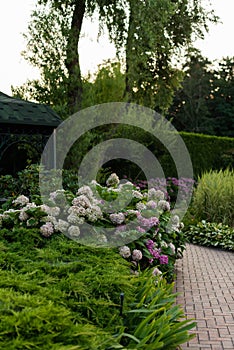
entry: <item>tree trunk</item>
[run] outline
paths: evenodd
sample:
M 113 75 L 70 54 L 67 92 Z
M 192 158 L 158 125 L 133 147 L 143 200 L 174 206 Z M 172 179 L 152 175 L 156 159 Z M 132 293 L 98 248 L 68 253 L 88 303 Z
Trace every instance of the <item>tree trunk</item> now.
M 133 60 L 132 60 L 134 53 L 133 54 L 134 28 L 134 17 L 133 10 L 134 12 L 133 6 L 134 6 L 132 1 L 129 1 L 130 8 L 129 19 L 129 23 L 127 39 L 126 46 L 126 68 L 125 89 L 124 96 L 127 100 L 127 102 L 131 102 L 132 100 L 133 88 L 132 84 L 132 80 Z
M 80 36 L 81 30 L 82 25 L 85 12 L 85 0 L 79 0 L 75 1 L 75 5 L 72 18 L 71 27 L 68 39 L 67 46 L 67 50 L 66 67 L 68 71 L 69 76 L 68 83 L 68 100 L 69 110 L 71 114 L 81 109 L 82 95 L 82 84 L 80 66 L 79 61 L 78 44 Z

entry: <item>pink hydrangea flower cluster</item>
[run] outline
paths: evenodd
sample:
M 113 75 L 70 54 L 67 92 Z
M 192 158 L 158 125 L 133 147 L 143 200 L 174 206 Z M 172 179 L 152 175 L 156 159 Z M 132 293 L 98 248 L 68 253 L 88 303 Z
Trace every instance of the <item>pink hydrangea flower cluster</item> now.
M 153 216 L 149 218 L 146 218 L 144 217 L 139 213 L 137 216 L 139 224 L 147 229 L 149 229 L 153 227 L 153 226 L 157 226 L 159 224 L 159 220 L 158 218 Z

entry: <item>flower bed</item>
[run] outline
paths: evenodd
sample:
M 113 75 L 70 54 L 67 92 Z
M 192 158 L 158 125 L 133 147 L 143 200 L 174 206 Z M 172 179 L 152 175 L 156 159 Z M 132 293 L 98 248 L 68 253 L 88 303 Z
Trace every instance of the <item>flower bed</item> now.
M 28 197 L 21 195 L 12 201 L 11 207 L 0 214 L 0 227 L 5 228 L 19 227 L 32 228 L 39 228 L 42 235 L 47 238 L 57 232 L 66 234 L 70 238 L 86 245 L 103 246 L 119 246 L 119 252 L 123 258 L 131 261 L 133 271 L 143 270 L 149 267 L 155 267 L 155 274 L 165 273 L 168 278 L 172 280 L 174 262 L 182 253 L 185 247 L 185 240 L 181 229 L 183 225 L 177 215 L 172 215 L 170 205 L 166 194 L 161 190 L 153 188 L 146 190 L 134 185 L 130 182 L 120 183 L 116 174 L 112 174 L 107 180 L 105 187 L 94 181 L 88 186 L 86 185 L 79 188 L 76 194 L 63 190 L 52 192 L 46 204 L 37 204 L 30 202 Z M 87 226 L 89 231 L 87 236 Z

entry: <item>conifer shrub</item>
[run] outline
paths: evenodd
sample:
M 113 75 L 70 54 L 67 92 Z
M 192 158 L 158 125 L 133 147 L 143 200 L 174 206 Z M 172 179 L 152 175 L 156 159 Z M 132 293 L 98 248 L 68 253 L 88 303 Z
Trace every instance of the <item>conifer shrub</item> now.
M 171 294 L 173 285 L 168 285 L 161 275 L 156 278 L 154 270 L 148 271 L 139 275 L 131 274 L 129 263 L 121 257 L 115 249 L 85 247 L 61 234 L 55 234 L 48 238 L 42 237 L 38 229 L 20 227 L 12 229 L 1 229 L 0 237 L 0 348 L 4 350 L 28 349 L 57 350 L 86 350 L 133 349 L 131 339 L 138 339 L 140 344 L 136 348 L 148 350 L 151 342 L 155 345 L 154 349 L 175 349 L 177 345 L 190 339 L 187 331 L 195 325 L 183 320 L 183 312 L 179 306 L 174 307 L 175 295 Z M 120 294 L 124 295 L 123 311 L 121 316 Z M 145 333 L 147 329 L 153 330 L 155 337 L 149 334 Z M 149 317 L 150 328 L 146 324 L 145 316 Z M 144 330 L 139 338 L 139 329 Z M 155 346 L 159 341 L 160 347 Z

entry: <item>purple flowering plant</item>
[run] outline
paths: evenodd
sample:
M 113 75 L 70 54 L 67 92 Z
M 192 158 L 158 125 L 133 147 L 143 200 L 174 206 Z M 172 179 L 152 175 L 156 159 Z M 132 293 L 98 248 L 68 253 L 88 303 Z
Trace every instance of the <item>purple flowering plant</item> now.
M 121 247 L 119 251 L 123 257 L 132 263 L 133 269 L 135 271 L 144 270 L 151 267 L 163 274 L 169 281 L 173 279 L 174 271 L 174 266 L 176 259 L 180 257 L 185 247 L 185 239 L 183 234 L 181 231 L 182 224 L 180 222 L 178 217 L 173 218 L 172 222 L 173 224 L 170 230 L 168 228 L 168 224 L 171 218 L 170 210 L 166 210 L 159 212 L 156 211 L 157 215 L 156 217 L 154 209 L 144 209 L 140 214 L 136 214 L 138 220 L 139 226 L 137 226 L 137 230 L 141 233 L 140 237 L 127 245 L 124 249 L 129 252 L 125 255 L 124 255 Z M 137 250 L 141 252 L 141 257 L 138 261 L 133 259 L 133 252 Z
M 167 177 L 166 179 L 164 178 L 157 178 L 151 179 L 147 182 L 146 180 L 138 180 L 134 182 L 135 185 L 139 187 L 143 190 L 147 188 L 147 187 L 151 187 L 160 190 L 165 193 L 165 197 L 173 206 L 173 204 L 176 200 L 178 192 L 179 189 L 181 193 L 181 199 L 187 200 L 186 199 L 188 198 L 188 194 L 192 194 L 194 189 L 195 181 L 194 179 L 188 178 L 183 177 L 178 179 L 179 178 L 171 177 Z

